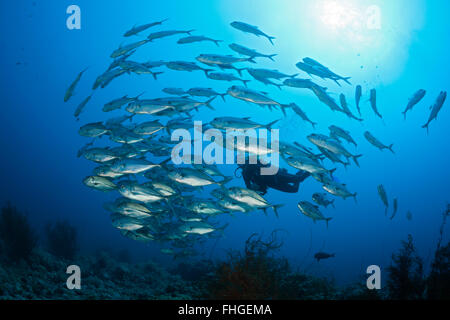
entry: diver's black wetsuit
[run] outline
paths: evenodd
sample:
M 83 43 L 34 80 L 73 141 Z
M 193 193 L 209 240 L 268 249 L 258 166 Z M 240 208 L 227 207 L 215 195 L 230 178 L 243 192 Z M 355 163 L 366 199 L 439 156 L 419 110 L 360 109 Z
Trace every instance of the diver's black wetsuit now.
M 280 169 L 276 175 L 261 175 L 262 164 L 245 164 L 239 166 L 242 170 L 242 176 L 248 189 L 250 189 L 265 194 L 268 188 L 272 188 L 287 193 L 294 193 L 298 192 L 299 184 L 305 180 L 310 174 L 305 171 L 300 171 L 294 175 L 288 173 L 286 169 Z

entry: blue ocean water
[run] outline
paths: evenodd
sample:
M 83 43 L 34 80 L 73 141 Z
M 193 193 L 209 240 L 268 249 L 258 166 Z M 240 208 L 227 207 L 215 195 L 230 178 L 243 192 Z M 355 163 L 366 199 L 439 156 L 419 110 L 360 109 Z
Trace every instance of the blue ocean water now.
M 280 140 L 308 143 L 306 136 L 314 132 L 328 134 L 328 126 L 335 124 L 350 131 L 359 145 L 348 149 L 362 155 L 359 168 L 353 165 L 346 169 L 337 165 L 336 177 L 358 195 L 357 202 L 336 198 L 335 207 L 321 210 L 325 215 L 334 217 L 327 228 L 321 221 L 314 223 L 298 211 L 297 201 L 311 199 L 311 195 L 322 190 L 320 184 L 310 178 L 301 184 L 298 194 L 285 194 L 271 189 L 265 197 L 272 203 L 283 203 L 278 219 L 271 211 L 267 216 L 258 211 L 221 219 L 229 224 L 216 246 L 213 239 L 200 249 L 208 257 L 221 258 L 229 248 L 240 248 L 253 232 L 268 234 L 275 229 L 284 229 L 282 254 L 289 258 L 292 264 L 317 275 L 331 276 L 341 283 L 355 281 L 372 264 L 380 265 L 383 271 L 389 265 L 391 256 L 408 234 L 412 234 L 419 253 L 428 263 L 435 248 L 443 211 L 449 198 L 448 183 L 450 179 L 448 133 L 449 110 L 447 101 L 437 119 L 431 123 L 429 134 L 422 128 L 440 91 L 448 91 L 450 67 L 447 61 L 450 51 L 447 40 L 450 29 L 446 20 L 450 4 L 446 1 L 308 1 L 304 0 L 276 1 L 40 1 L 1 2 L 0 7 L 2 36 L 0 93 L 2 104 L 0 187 L 0 202 L 10 201 L 29 214 L 34 224 L 40 228 L 50 221 L 67 218 L 78 229 L 82 250 L 89 252 L 103 247 L 128 248 L 137 259 L 153 259 L 168 264 L 172 259 L 160 253 L 161 244 L 144 244 L 124 238 L 111 225 L 109 217 L 101 205 L 115 196 L 94 191 L 83 185 L 82 180 L 95 166 L 75 154 L 88 141 L 77 134 L 80 125 L 106 119 L 101 109 L 104 103 L 126 94 L 137 95 L 144 91 L 147 98 L 166 96 L 160 90 L 166 87 L 211 87 L 224 93 L 231 83 L 208 80 L 202 72 L 185 73 L 162 68 L 163 73 L 156 82 L 150 76 L 126 75 L 115 80 L 106 88 L 97 90 L 77 122 L 73 115 L 76 106 L 89 94 L 95 78 L 110 65 L 110 53 L 122 44 L 144 38 L 123 39 L 122 34 L 134 25 L 169 18 L 167 22 L 143 33 L 174 29 L 186 30 L 195 29 L 196 34 L 224 40 L 220 47 L 208 42 L 183 45 L 175 43 L 179 36 L 158 40 L 139 49 L 133 57 L 136 61 L 159 60 L 193 60 L 200 53 L 235 54 L 226 45 L 235 42 L 268 54 L 276 53 L 275 62 L 257 58 L 257 67 L 276 69 L 288 74 L 298 73 L 308 77 L 294 66 L 304 57 L 313 57 L 340 75 L 351 76 L 351 85 L 313 78 L 319 84 L 326 87 L 336 101 L 340 93 L 345 94 L 351 108 L 355 113 L 354 92 L 356 84 L 362 85 L 363 95 L 361 106 L 364 122 L 360 123 L 328 109 L 308 90 L 268 87 L 253 80 L 248 87 L 267 92 L 276 100 L 297 103 L 318 126 L 316 130 L 289 110 L 285 118 L 280 110 L 273 111 L 227 97 L 225 103 L 219 98 L 213 102 L 215 111 L 203 108 L 193 118 L 207 122 L 217 116 L 249 117 L 264 124 L 279 118 Z M 266 39 L 243 33 L 229 26 L 235 20 L 257 25 L 265 32 L 276 37 L 274 47 Z M 397 196 L 399 203 L 398 213 L 392 221 L 386 216 L 376 186 L 384 184 L 390 200 Z M 81 8 L 81 30 L 68 30 L 66 8 L 74 3 Z M 404 120 L 402 113 L 410 96 L 420 88 L 427 90 L 426 96 Z M 362 136 L 367 129 L 386 144 L 394 144 L 395 154 L 374 148 Z M 76 94 L 67 104 L 63 102 L 64 93 L 79 72 L 89 67 L 76 89 Z M 371 88 L 377 89 L 378 107 L 385 121 L 375 116 L 367 100 Z M 368 28 L 370 6 L 378 7 L 381 18 L 379 28 Z M 313 254 L 318 251 L 333 252 L 336 258 L 314 263 Z M 223 172 L 231 176 L 236 166 L 222 166 Z M 235 178 L 230 185 L 244 186 L 243 180 Z M 410 209 L 413 217 L 410 222 L 405 215 Z M 243 78 L 252 79 L 245 71 Z

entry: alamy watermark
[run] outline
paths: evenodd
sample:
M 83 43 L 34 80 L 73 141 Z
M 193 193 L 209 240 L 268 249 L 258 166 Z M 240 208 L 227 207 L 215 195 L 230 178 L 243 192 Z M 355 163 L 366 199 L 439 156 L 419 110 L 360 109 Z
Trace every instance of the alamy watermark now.
M 80 290 L 81 288 L 81 270 L 79 266 L 77 265 L 69 265 L 66 270 L 66 274 L 70 274 L 71 275 L 67 278 L 66 285 L 69 290 L 73 290 L 75 289 Z
M 79 6 L 77 5 L 71 5 L 67 7 L 66 13 L 70 15 L 66 20 L 66 25 L 69 30 L 75 30 L 73 29 L 80 30 L 81 28 L 81 10 Z

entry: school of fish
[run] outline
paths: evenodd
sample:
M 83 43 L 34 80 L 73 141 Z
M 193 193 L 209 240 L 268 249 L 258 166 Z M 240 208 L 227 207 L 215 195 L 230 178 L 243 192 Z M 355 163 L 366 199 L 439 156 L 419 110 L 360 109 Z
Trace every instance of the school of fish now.
M 104 192 L 116 192 L 119 196 L 115 201 L 105 203 L 104 208 L 110 212 L 111 224 L 125 236 L 138 241 L 157 241 L 171 246 L 160 251 L 177 257 L 193 254 L 193 244 L 221 235 L 226 226 L 215 222 L 215 217 L 224 214 L 247 213 L 257 210 L 272 210 L 277 214 L 282 204 L 272 204 L 257 192 L 243 187 L 226 186 L 233 178 L 222 174 L 216 165 L 194 164 L 181 166 L 170 163 L 172 150 L 175 144 L 169 137 L 175 129 L 192 129 L 195 113 L 206 107 L 219 112 L 213 105 L 217 96 L 228 103 L 230 99 L 241 100 L 259 107 L 266 107 L 270 110 L 279 109 L 281 114 L 268 123 L 258 123 L 247 117 L 231 117 L 224 114 L 213 119 L 207 126 L 220 130 L 234 130 L 244 132 L 249 129 L 272 128 L 288 112 L 297 115 L 315 129 L 318 123 L 311 120 L 302 108 L 292 101 L 279 101 L 268 93 L 251 89 L 251 83 L 255 81 L 281 89 L 287 87 L 311 91 L 323 105 L 358 122 L 362 121 L 360 104 L 363 93 L 361 85 L 356 85 L 354 98 L 357 114 L 352 112 L 344 94 L 340 94 L 338 102 L 331 96 L 327 89 L 315 83 L 311 76 L 332 81 L 341 86 L 340 81 L 350 85 L 350 77 L 337 74 L 313 58 L 306 57 L 294 65 L 300 70 L 298 74 L 287 74 L 274 69 L 256 68 L 258 58 L 275 61 L 276 53 L 262 52 L 232 42 L 227 46 L 234 54 L 216 52 L 225 51 L 222 40 L 195 34 L 195 30 L 164 30 L 143 34 L 149 30 L 166 25 L 166 19 L 143 25 L 136 25 L 124 33 L 125 38 L 140 36 L 138 40 L 120 46 L 110 54 L 112 60 L 107 69 L 94 80 L 91 93 L 76 106 L 74 116 L 78 119 L 87 108 L 95 91 L 108 86 L 114 79 L 132 74 L 151 76 L 151 81 L 158 81 L 169 72 L 201 72 L 211 83 L 211 87 L 167 87 L 162 90 L 165 95 L 158 97 L 145 97 L 145 90 L 139 95 L 117 97 L 106 102 L 101 109 L 105 114 L 120 111 L 121 115 L 81 126 L 78 134 L 91 139 L 78 152 L 78 157 L 82 157 L 96 164 L 92 174 L 82 180 L 86 186 Z M 356 202 L 357 193 L 349 190 L 346 184 L 339 182 L 333 175 L 337 165 L 359 165 L 358 159 L 363 156 L 348 150 L 351 144 L 355 149 L 358 145 L 349 131 L 336 125 L 330 125 L 327 133 L 313 133 L 306 137 L 312 146 L 304 146 L 295 141 L 280 141 L 279 155 L 290 167 L 309 172 L 324 191 L 313 193 L 312 202 L 304 200 L 298 202 L 299 212 L 314 221 L 324 221 L 327 226 L 332 217 L 325 216 L 321 210 L 335 206 L 333 197 L 353 197 Z M 177 36 L 179 48 L 199 42 L 214 43 L 212 52 L 198 54 L 194 61 L 133 61 L 132 56 L 143 46 L 157 45 L 159 39 Z M 234 21 L 229 25 L 238 31 L 265 38 L 274 46 L 274 38 L 257 27 L 244 22 Z M 430 114 L 423 127 L 428 130 L 432 121 L 436 119 L 446 100 L 446 92 L 442 90 L 430 109 Z M 368 143 L 381 150 L 386 149 L 394 153 L 393 144 L 382 142 L 367 130 L 362 134 Z M 420 89 L 412 95 L 402 113 L 404 117 L 426 96 L 426 90 Z M 88 69 L 86 68 L 78 74 L 65 93 L 64 102 L 73 99 L 77 85 Z M 368 93 L 370 105 L 375 116 L 384 119 L 377 105 L 377 91 L 372 88 Z M 386 216 L 389 208 L 388 194 L 381 183 L 377 188 L 378 194 L 384 205 Z M 215 81 L 233 82 L 225 93 L 213 89 Z M 335 256 L 318 252 L 316 260 Z M 391 219 L 396 215 L 398 205 L 395 197 Z M 107 136 L 112 144 L 105 146 L 103 136 Z M 246 150 L 259 156 L 261 150 Z M 406 218 L 412 219 L 409 210 Z M 334 166 L 327 167 L 326 160 Z

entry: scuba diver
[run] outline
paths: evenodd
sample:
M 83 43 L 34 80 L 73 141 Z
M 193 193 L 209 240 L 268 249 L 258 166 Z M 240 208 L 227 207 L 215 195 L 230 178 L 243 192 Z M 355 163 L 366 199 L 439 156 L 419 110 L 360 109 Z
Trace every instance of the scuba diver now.
M 259 164 L 239 164 L 235 172 L 239 169 L 242 169 L 242 177 L 244 180 L 247 188 L 256 191 L 262 195 L 266 194 L 268 188 L 276 189 L 277 190 L 288 193 L 294 193 L 298 192 L 300 183 L 310 176 L 310 173 L 300 170 L 295 174 L 289 174 L 286 169 L 282 168 L 274 175 L 261 175 L 261 168 L 269 166 L 258 163 Z

